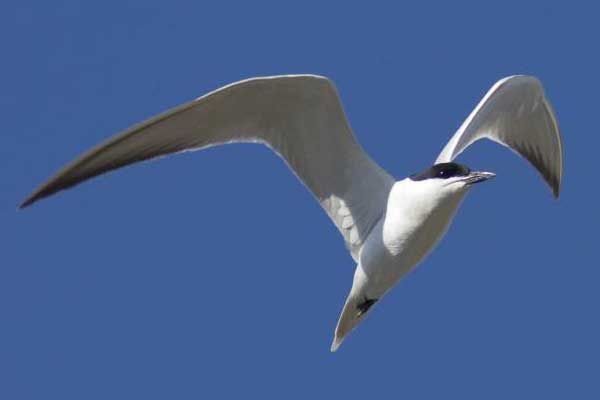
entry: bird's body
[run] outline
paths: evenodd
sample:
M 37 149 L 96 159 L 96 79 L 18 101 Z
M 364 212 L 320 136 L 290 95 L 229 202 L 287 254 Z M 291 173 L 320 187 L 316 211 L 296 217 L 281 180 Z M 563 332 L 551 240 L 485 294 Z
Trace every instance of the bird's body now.
M 368 237 L 359 256 L 359 269 L 366 282 L 364 286 L 364 295 L 369 298 L 379 298 L 405 274 L 409 271 L 430 252 L 444 234 L 449 226 L 462 199 L 467 192 L 452 193 L 448 196 L 430 197 L 428 192 L 420 192 L 412 190 L 414 185 L 408 178 L 396 183 L 393 187 L 388 200 L 385 216 L 377 225 Z
M 352 289 L 345 304 L 331 350 L 336 350 L 345 336 L 360 320 L 356 315 L 356 308 L 362 302 L 371 300 L 373 305 L 407 273 L 411 271 L 435 246 L 447 231 L 461 203 L 468 191 L 468 186 L 462 185 L 439 191 L 435 182 L 419 183 L 407 178 L 395 183 L 390 192 L 384 215 L 368 236 L 359 254 L 359 259 L 355 272 Z M 359 313 L 360 318 L 365 313 Z
M 525 158 L 536 168 L 558 197 L 562 174 L 562 144 L 554 114 L 538 80 L 528 76 L 515 76 L 504 79 L 495 84 L 443 149 L 433 166 L 397 182 L 371 159 L 356 140 L 346 119 L 335 88 L 328 79 L 311 74 L 250 79 L 232 84 L 134 126 L 81 156 L 40 187 L 22 203 L 22 207 L 100 174 L 129 164 L 181 151 L 197 150 L 216 145 L 239 142 L 256 142 L 265 144 L 277 152 L 312 193 L 339 230 L 356 264 L 353 283 L 336 328 L 332 350 L 336 350 L 349 332 L 361 322 L 368 311 L 377 301 L 432 250 L 448 229 L 461 202 L 473 184 L 487 180 L 495 174 L 484 172 L 472 172 L 468 167 L 453 162 L 454 158 L 475 141 L 486 138 L 507 146 Z

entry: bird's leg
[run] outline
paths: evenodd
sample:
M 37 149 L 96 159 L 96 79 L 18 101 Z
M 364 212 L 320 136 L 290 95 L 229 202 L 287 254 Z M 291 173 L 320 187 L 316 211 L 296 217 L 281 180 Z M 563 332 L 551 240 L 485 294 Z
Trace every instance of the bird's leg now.
M 379 299 L 369 299 L 365 297 L 365 298 L 362 302 L 358 304 L 356 308 L 357 308 L 358 312 L 356 316 L 359 317 L 366 313 L 378 300 Z

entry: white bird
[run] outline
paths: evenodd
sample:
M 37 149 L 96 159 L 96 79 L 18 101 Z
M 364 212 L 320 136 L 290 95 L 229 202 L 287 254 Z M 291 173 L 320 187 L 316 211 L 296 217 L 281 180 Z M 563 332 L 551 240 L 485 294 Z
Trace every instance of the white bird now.
M 442 150 L 433 166 L 397 182 L 371 159 L 357 141 L 350 127 L 333 83 L 325 77 L 310 75 L 291 75 L 248 79 L 229 85 L 133 126 L 79 157 L 42 185 L 21 204 L 22 209 L 38 200 L 98 175 L 136 162 L 182 151 L 197 150 L 216 145 L 239 142 L 255 142 L 267 145 L 280 156 L 313 194 L 341 233 L 356 264 L 353 283 L 337 324 L 331 350 L 336 351 L 347 334 L 359 324 L 372 306 L 431 251 L 448 228 L 460 203 L 473 184 L 484 181 L 495 175 L 488 172 L 473 172 L 467 167 L 451 161 L 476 140 L 487 138 L 508 147 L 529 161 L 539 172 L 558 198 L 561 183 L 563 150 L 556 118 L 539 81 L 531 76 L 513 76 L 502 79 L 493 86 Z

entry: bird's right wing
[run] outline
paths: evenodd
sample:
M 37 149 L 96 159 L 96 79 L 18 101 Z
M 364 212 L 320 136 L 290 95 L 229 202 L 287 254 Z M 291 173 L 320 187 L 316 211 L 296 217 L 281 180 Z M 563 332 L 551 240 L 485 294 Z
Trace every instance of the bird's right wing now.
M 508 147 L 529 161 L 539 172 L 552 190 L 555 197 L 559 195 L 563 166 L 563 149 L 557 121 L 550 103 L 545 97 L 543 88 L 539 80 L 531 76 L 516 75 L 505 78 L 499 81 L 492 87 L 450 140 L 436 159 L 436 163 L 450 162 L 475 141 L 486 138 Z
M 93 177 L 133 163 L 177 152 L 200 149 L 215 145 L 236 142 L 259 142 L 267 145 L 284 158 L 296 174 L 312 192 L 343 235 L 355 260 L 362 243 L 384 212 L 389 192 L 394 180 L 367 155 L 356 140 L 347 121 L 335 88 L 327 78 L 310 75 L 297 75 L 250 79 L 229 85 L 136 125 L 101 144 L 83 155 L 65 167 L 40 187 L 22 203 L 22 207 Z

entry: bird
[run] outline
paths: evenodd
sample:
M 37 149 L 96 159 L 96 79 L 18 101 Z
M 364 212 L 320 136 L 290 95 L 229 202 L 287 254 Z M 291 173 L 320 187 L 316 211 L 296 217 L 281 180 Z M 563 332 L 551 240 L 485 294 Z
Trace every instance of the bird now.
M 338 229 L 356 266 L 351 287 L 339 316 L 330 350 L 336 351 L 349 333 L 361 323 L 372 308 L 392 287 L 427 256 L 446 233 L 462 201 L 473 186 L 494 177 L 495 173 L 472 170 L 454 159 L 473 143 L 484 138 L 507 147 L 528 161 L 550 188 L 555 199 L 559 196 L 563 170 L 563 147 L 556 116 L 540 81 L 533 76 L 517 75 L 506 77 L 495 83 L 443 148 L 433 164 L 398 181 L 372 160 L 356 139 L 347 119 L 336 87 L 330 79 L 317 75 L 280 75 L 245 79 L 225 86 L 128 128 L 75 159 L 39 187 L 20 204 L 19 208 L 27 207 L 39 200 L 99 175 L 131 164 L 179 152 L 199 150 L 218 145 L 243 142 L 264 144 L 277 153 L 312 194 Z

